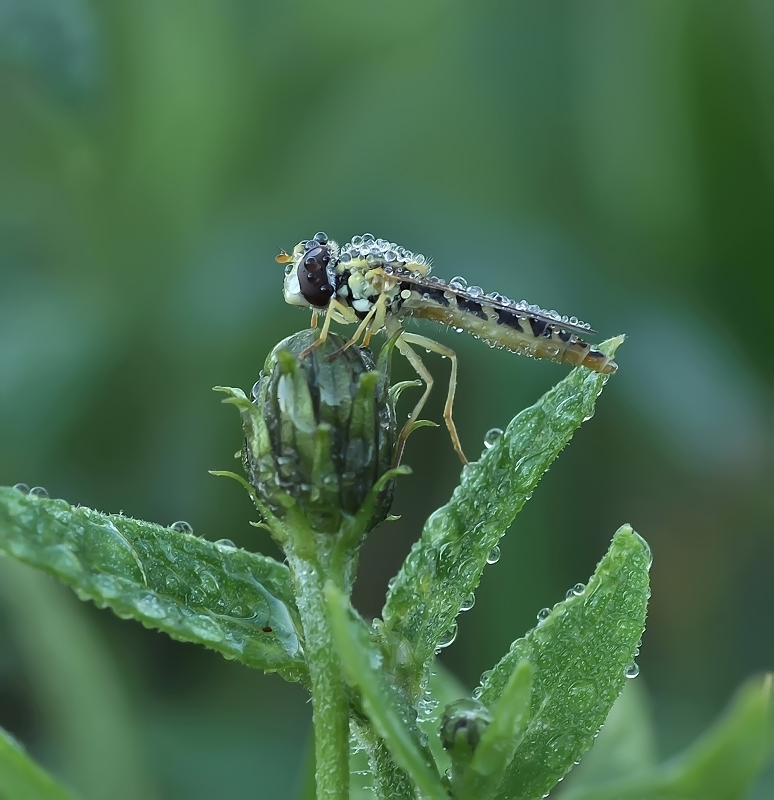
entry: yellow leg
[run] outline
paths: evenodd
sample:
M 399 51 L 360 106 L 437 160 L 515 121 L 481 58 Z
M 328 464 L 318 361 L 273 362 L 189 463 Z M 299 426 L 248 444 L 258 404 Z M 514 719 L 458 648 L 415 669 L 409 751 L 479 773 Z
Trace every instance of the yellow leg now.
M 361 337 L 368 329 L 376 313 L 377 304 L 374 304 L 364 319 L 359 324 L 353 335 L 345 345 L 341 349 L 342 352 L 357 343 Z
M 320 345 L 326 340 L 329 330 L 333 312 L 339 304 L 336 300 L 332 300 L 329 304 L 320 335 L 315 342 L 299 354 L 299 359 L 304 358 L 313 350 Z M 316 322 L 317 311 L 313 311 L 313 321 Z M 312 326 L 316 328 L 316 324 Z
M 362 335 L 363 341 L 362 346 L 366 347 L 370 342 L 373 332 L 375 320 L 379 319 L 379 314 L 384 304 L 383 296 L 380 296 L 358 326 L 353 335 L 342 348 L 327 358 L 331 359 L 340 353 L 343 352 L 358 342 Z
M 397 340 L 396 345 L 399 350 L 406 358 L 426 385 L 425 390 L 412 412 L 408 422 L 399 435 L 396 462 L 402 454 L 406 439 L 425 404 L 434 385 L 434 381 L 419 355 L 409 345 L 414 344 L 449 358 L 451 363 L 451 370 L 449 386 L 443 416 L 448 431 L 454 448 L 463 464 L 467 464 L 468 460 L 464 454 L 453 419 L 452 412 L 457 380 L 457 357 L 454 351 L 433 340 L 420 335 L 406 332 Z
M 310 325 L 311 329 L 316 329 L 318 325 L 319 312 L 315 308 L 312 312 L 311 323 Z
M 416 419 L 425 404 L 433 386 L 433 379 L 419 356 L 409 345 L 414 344 L 448 358 L 451 363 L 451 373 L 449 377 L 449 389 L 446 395 L 446 402 L 443 408 L 443 418 L 455 451 L 464 465 L 469 462 L 462 450 L 462 446 L 452 414 L 454 406 L 454 394 L 457 388 L 457 355 L 452 349 L 424 336 L 414 333 L 404 333 L 397 342 L 397 347 L 406 357 L 427 386 L 425 391 L 411 415 L 411 421 Z

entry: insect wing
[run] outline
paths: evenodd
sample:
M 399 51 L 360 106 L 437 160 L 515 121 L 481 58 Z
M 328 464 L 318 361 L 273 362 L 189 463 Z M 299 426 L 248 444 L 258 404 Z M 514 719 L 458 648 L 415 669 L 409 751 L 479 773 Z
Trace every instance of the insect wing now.
M 488 295 L 472 293 L 467 289 L 452 283 L 443 282 L 438 279 L 433 280 L 408 270 L 394 270 L 391 276 L 402 282 L 417 286 L 419 290 L 423 289 L 442 290 L 466 301 L 471 301 L 492 309 L 506 311 L 537 319 L 551 326 L 586 337 L 598 334 L 590 326 L 574 323 L 555 316 L 541 309 L 534 310 L 523 303 L 517 303 L 499 299 Z

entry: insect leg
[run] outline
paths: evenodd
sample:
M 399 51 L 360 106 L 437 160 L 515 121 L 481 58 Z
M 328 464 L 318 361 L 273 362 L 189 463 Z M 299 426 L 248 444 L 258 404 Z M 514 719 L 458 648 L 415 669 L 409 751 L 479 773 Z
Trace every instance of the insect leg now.
M 441 355 L 449 358 L 451 366 L 449 385 L 443 413 L 443 418 L 450 436 L 454 448 L 464 465 L 468 463 L 463 451 L 452 415 L 457 379 L 457 355 L 453 350 L 429 338 L 416 334 L 407 332 L 398 340 L 397 345 L 399 349 L 403 339 L 407 345 L 414 344 Z M 427 389 L 420 401 L 423 406 L 432 385 L 432 377 Z M 420 373 L 421 378 L 427 382 L 427 378 Z M 412 366 L 419 371 L 412 361 Z M 417 356 L 421 365 L 421 359 Z
M 353 335 L 342 347 L 327 358 L 330 360 L 340 353 L 343 352 L 358 342 L 362 335 L 363 339 L 363 347 L 367 346 L 370 341 L 372 334 L 375 320 L 379 319 L 379 313 L 384 304 L 384 296 L 380 295 L 367 314 L 360 323 Z
M 322 344 L 326 339 L 328 334 L 333 313 L 340 307 L 346 309 L 334 299 L 329 302 L 326 313 L 324 322 L 318 339 L 311 345 L 299 354 L 299 359 L 304 358 L 314 349 Z M 314 310 L 312 315 L 318 314 Z M 313 316 L 313 322 L 316 318 Z

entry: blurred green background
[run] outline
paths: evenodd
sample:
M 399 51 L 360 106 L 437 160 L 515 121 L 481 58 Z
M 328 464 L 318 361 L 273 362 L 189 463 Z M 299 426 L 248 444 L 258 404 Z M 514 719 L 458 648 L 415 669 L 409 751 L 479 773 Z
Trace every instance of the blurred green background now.
M 653 596 L 637 680 L 649 688 L 663 756 L 679 750 L 713 719 L 745 676 L 774 666 L 771 317 L 774 240 L 774 5 L 766 0 L 590 0 L 558 3 L 397 0 L 393 3 L 231 0 L 0 0 L 0 483 L 43 485 L 55 497 L 166 524 L 184 518 L 202 535 L 273 553 L 269 538 L 249 526 L 252 508 L 237 484 L 209 477 L 207 469 L 230 469 L 241 438 L 237 415 L 209 390 L 216 383 L 250 388 L 271 345 L 308 323 L 308 314 L 283 304 L 275 253 L 322 229 L 340 241 L 367 230 L 433 257 L 438 276 L 465 275 L 470 282 L 589 320 L 603 335 L 629 334 L 594 420 L 583 427 L 518 518 L 443 659 L 468 686 L 571 585 L 587 578 L 619 524 L 629 521 L 653 546 Z M 293 796 L 306 754 L 311 712 L 302 690 L 97 611 L 47 580 L 4 562 L 0 574 L 0 723 L 21 738 L 37 758 L 89 798 Z M 415 474 L 401 481 L 393 510 L 402 520 L 379 527 L 366 543 L 355 601 L 364 614 L 377 615 L 387 585 L 430 512 L 448 498 L 461 469 L 443 428 L 415 433 L 405 455 Z M 505 423 L 566 373 L 562 366 L 525 360 L 428 325 L 424 332 L 455 347 L 461 359 L 455 420 L 469 457 L 481 449 L 485 430 Z M 449 362 L 427 357 L 441 387 Z M 426 415 L 439 420 L 443 389 Z M 764 778 L 759 797 L 774 795 Z

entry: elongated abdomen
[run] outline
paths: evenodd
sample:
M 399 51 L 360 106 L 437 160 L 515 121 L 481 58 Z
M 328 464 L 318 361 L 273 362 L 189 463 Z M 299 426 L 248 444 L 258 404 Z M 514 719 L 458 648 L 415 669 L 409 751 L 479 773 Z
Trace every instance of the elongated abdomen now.
M 415 304 L 409 298 L 401 309 L 402 315 L 431 320 L 465 331 L 495 347 L 500 347 L 522 355 L 582 366 L 599 373 L 608 374 L 617 371 L 617 364 L 611 358 L 584 341 L 576 334 L 563 330 L 560 322 L 552 323 L 523 311 L 492 307 L 485 302 L 466 297 L 450 296 L 441 289 L 420 290 Z

